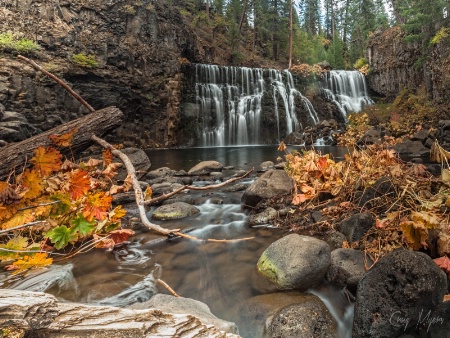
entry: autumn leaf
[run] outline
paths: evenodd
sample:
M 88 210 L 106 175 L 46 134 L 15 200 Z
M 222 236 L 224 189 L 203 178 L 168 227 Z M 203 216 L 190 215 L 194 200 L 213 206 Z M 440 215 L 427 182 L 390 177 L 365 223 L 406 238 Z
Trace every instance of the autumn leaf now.
M 439 222 L 438 218 L 434 214 L 426 212 L 412 212 L 411 215 L 411 219 L 416 222 L 420 222 L 424 224 L 426 228 L 431 229 L 433 229 L 439 226 Z
M 105 168 L 110 164 L 111 164 L 113 159 L 113 155 L 111 149 L 106 149 L 104 150 L 103 151 L 102 156 Z
M 52 229 L 46 233 L 46 235 L 51 241 L 51 242 L 55 244 L 55 248 L 58 249 L 64 248 L 66 246 L 70 243 L 76 240 L 77 238 L 76 234 L 72 234 L 68 228 L 63 225 Z
M 150 200 L 152 197 L 152 193 L 153 193 L 152 189 L 150 185 L 148 185 L 144 193 L 144 200 Z
M 42 182 L 41 178 L 38 173 L 34 170 L 26 170 L 21 177 L 21 185 L 27 188 L 23 196 L 24 198 L 31 199 L 38 197 L 42 194 L 43 190 L 43 187 L 41 183 Z
M 85 195 L 90 189 L 91 184 L 88 172 L 80 169 L 75 172 L 70 178 L 69 182 L 69 193 L 72 199 L 76 200 L 81 197 Z
M 34 164 L 34 168 L 39 171 L 42 176 L 46 176 L 54 171 L 60 170 L 62 164 L 61 159 L 62 155 L 57 149 L 50 147 L 45 148 L 41 146 L 34 150 L 35 155 L 31 158 L 30 162 Z
M 317 165 L 319 169 L 319 170 L 323 172 L 324 171 L 328 168 L 328 163 L 327 158 L 322 156 L 323 157 L 320 157 L 317 163 Z
M 21 196 L 16 193 L 16 192 L 10 184 L 6 182 L 0 182 L 0 204 L 7 205 L 15 202 L 21 199 Z
M 82 236 L 90 235 L 93 231 L 95 227 L 96 222 L 94 221 L 90 222 L 85 219 L 81 214 L 78 214 L 76 218 L 72 219 L 71 222 L 74 225 L 70 228 L 70 232 L 73 234 L 79 233 Z
M 440 257 L 433 260 L 440 268 L 450 276 L 450 259 L 446 256 L 442 256 L 444 257 Z
M 294 205 L 299 205 L 308 199 L 306 197 L 304 194 L 294 194 L 293 198 L 291 203 Z
M 399 224 L 404 236 L 410 245 L 414 250 L 418 250 L 422 247 L 426 247 L 426 241 L 428 238 L 428 233 L 426 228 L 424 224 L 420 222 L 420 223 L 409 221 L 405 221 Z
M 70 171 L 79 167 L 78 165 L 71 161 L 66 159 L 62 164 L 60 169 L 63 171 Z
M 96 168 L 99 164 L 103 163 L 103 161 L 98 159 L 92 158 L 90 158 L 86 163 L 85 161 L 84 166 L 87 167 Z
M 14 262 L 12 266 L 17 269 L 17 270 L 13 272 L 13 274 L 17 274 L 25 271 L 29 269 L 32 269 L 41 268 L 52 264 L 53 261 L 52 258 L 48 258 L 47 254 L 45 253 L 35 253 L 37 254 L 24 256 L 23 259 L 20 259 L 15 262 Z
M 30 209 L 26 209 L 18 212 L 11 218 L 6 222 L 1 225 L 2 229 L 6 230 L 7 229 L 13 228 L 33 221 L 35 220 L 34 210 Z
M 75 128 L 73 130 L 67 133 L 60 135 L 50 135 L 49 138 L 55 145 L 62 147 L 69 147 L 72 143 L 72 142 L 74 135 L 78 130 L 79 129 Z
M 118 220 L 126 215 L 127 211 L 124 209 L 119 205 L 108 214 L 108 217 L 112 220 Z
M 93 237 L 97 242 L 95 245 L 96 248 L 102 248 L 110 250 L 114 247 L 115 243 L 111 238 L 107 237 L 102 237 L 96 234 L 94 234 Z
M 108 196 L 103 192 L 99 192 L 99 193 L 88 195 L 86 199 L 82 213 L 85 218 L 89 221 L 92 221 L 93 217 L 100 221 L 106 218 L 107 214 L 107 210 L 109 209 L 112 200 L 112 196 Z
M 51 213 L 53 216 L 60 215 L 67 213 L 71 208 L 71 201 L 70 197 L 66 194 L 62 193 L 57 193 L 50 197 L 51 200 L 55 201 L 59 201 L 59 203 L 52 204 L 52 208 Z
M 110 232 L 109 235 L 111 239 L 116 243 L 114 244 L 118 244 L 128 240 L 130 236 L 134 235 L 135 232 L 133 230 L 129 229 L 118 229 L 120 230 L 115 230 Z
M 117 169 L 123 165 L 120 163 L 110 163 L 102 173 L 104 175 L 110 178 L 112 178 L 117 175 Z
M 286 144 L 282 141 L 281 141 L 279 145 L 277 150 L 280 151 L 285 151 L 287 148 Z
M 4 244 L 0 244 L 0 260 L 7 260 L 14 259 L 16 258 L 18 253 L 16 252 L 10 252 L 13 251 L 20 251 L 25 249 L 28 245 L 28 238 L 20 236 L 18 236 L 10 239 Z M 1 249 L 5 249 L 6 250 L 1 250 Z

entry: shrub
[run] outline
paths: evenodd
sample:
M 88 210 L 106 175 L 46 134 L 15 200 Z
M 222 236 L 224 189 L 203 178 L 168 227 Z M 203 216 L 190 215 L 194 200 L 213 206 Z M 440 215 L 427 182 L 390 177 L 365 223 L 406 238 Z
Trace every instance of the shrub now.
M 40 49 L 40 46 L 33 41 L 25 38 L 21 38 L 17 35 L 12 33 L 0 33 L 0 50 L 16 53 L 31 53 Z
M 80 54 L 73 55 L 72 59 L 73 61 L 74 62 L 80 66 L 90 68 L 98 67 L 99 63 L 96 59 L 95 55 L 91 54 L 87 55 L 83 53 L 78 53 Z

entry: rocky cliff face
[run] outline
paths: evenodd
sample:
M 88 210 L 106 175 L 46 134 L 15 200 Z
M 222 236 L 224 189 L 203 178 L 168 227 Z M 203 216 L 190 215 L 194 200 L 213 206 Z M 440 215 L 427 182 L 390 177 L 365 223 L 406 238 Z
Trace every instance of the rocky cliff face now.
M 116 105 L 126 113 L 127 121 L 112 138 L 119 139 L 129 145 L 146 146 L 171 146 L 177 143 L 176 133 L 178 116 L 181 58 L 188 58 L 194 61 L 203 54 L 197 49 L 195 37 L 182 23 L 182 18 L 178 12 L 155 0 L 134 1 L 131 6 L 129 1 L 77 0 L 67 1 L 19 0 L 0 9 L 0 32 L 14 32 L 33 40 L 42 46 L 41 50 L 31 57 L 47 69 L 66 81 L 96 109 Z M 55 83 L 12 57 L 5 54 L 0 56 L 0 101 L 5 107 L 0 132 L 10 142 L 22 139 L 84 114 L 88 111 L 67 94 Z M 72 56 L 79 53 L 95 55 L 98 66 L 89 68 L 80 66 L 73 61 Z
M 381 95 L 385 96 L 389 99 L 393 99 L 402 89 L 407 88 L 415 89 L 419 87 L 424 87 L 430 97 L 442 108 L 448 112 L 450 105 L 448 102 L 450 97 L 450 50 L 448 47 L 448 39 L 438 44 L 433 46 L 429 54 L 423 57 L 421 51 L 421 46 L 418 44 L 406 43 L 404 39 L 404 32 L 398 27 L 393 27 L 387 30 L 375 32 L 369 42 L 366 52 L 366 56 L 372 71 L 368 77 L 368 83 L 370 88 Z

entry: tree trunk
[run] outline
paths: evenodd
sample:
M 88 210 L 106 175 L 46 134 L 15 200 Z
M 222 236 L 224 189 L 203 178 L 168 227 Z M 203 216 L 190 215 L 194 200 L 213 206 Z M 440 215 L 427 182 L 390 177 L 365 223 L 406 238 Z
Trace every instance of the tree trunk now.
M 288 69 L 291 69 L 292 67 L 292 58 L 293 40 L 293 0 L 290 0 L 290 4 L 289 23 L 289 64 Z
M 22 141 L 8 145 L 0 149 L 0 180 L 4 180 L 12 172 L 22 171 L 24 165 L 28 163 L 33 154 L 34 149 L 40 146 L 49 146 L 53 144 L 49 138 L 50 135 L 60 135 L 71 132 L 72 130 L 77 129 L 77 131 L 74 135 L 71 147 L 62 149 L 60 152 L 67 156 L 71 156 L 86 149 L 94 143 L 91 139 L 92 135 L 102 136 L 121 125 L 124 116 L 121 110 L 115 107 L 107 107 L 80 118 L 61 125 L 45 132 Z

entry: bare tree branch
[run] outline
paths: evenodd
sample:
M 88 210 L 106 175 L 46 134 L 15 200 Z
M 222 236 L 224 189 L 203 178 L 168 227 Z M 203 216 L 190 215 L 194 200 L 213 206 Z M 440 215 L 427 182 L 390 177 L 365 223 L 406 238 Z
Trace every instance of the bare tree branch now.
M 43 68 L 35 62 L 21 55 L 16 56 L 22 60 L 28 63 L 36 69 L 42 72 L 46 75 L 51 78 L 59 84 L 65 89 L 73 96 L 91 112 L 95 112 L 95 109 L 91 106 L 78 94 L 74 91 L 64 82 L 60 79 Z
M 45 219 L 44 221 L 36 221 L 28 223 L 26 223 L 22 225 L 14 227 L 4 230 L 0 230 L 0 236 L 5 234 L 11 231 L 17 230 L 28 227 L 43 223 L 46 223 Z

